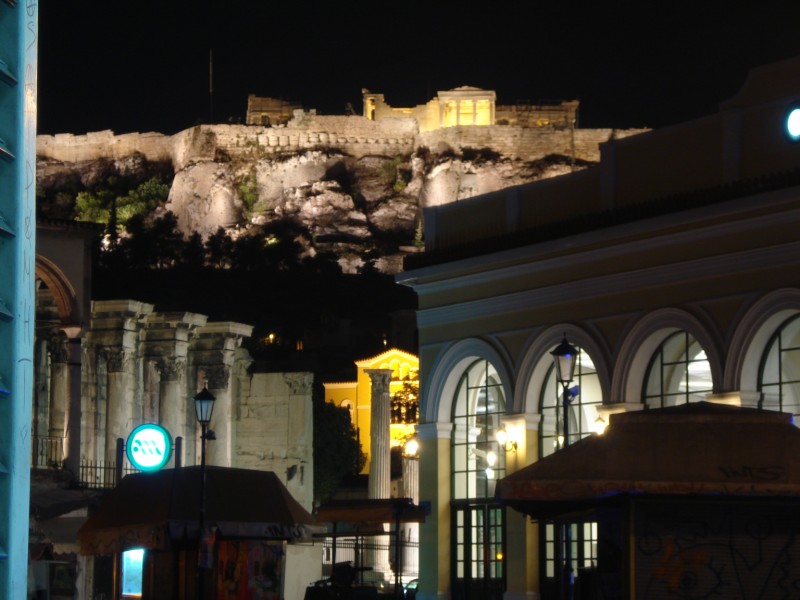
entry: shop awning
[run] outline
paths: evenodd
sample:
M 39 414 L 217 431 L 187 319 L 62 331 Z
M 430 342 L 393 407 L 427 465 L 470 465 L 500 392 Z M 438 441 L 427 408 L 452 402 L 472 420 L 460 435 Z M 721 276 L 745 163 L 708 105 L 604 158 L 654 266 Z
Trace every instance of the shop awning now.
M 128 475 L 104 499 L 79 532 L 81 553 L 86 555 L 111 554 L 131 548 L 168 549 L 172 540 L 197 539 L 199 531 L 201 468 L 197 466 Z M 218 537 L 230 539 L 282 539 L 291 540 L 310 539 L 314 533 L 324 530 L 316 521 L 292 496 L 273 472 L 206 466 L 206 527 L 216 527 Z
M 338 524 L 344 524 L 344 531 L 349 531 L 349 535 L 385 534 L 385 532 L 377 527 L 385 523 L 424 523 L 427 512 L 426 508 L 413 504 L 410 498 L 392 498 L 390 499 L 374 499 L 333 501 L 318 508 L 316 515 L 317 521 L 337 524 L 337 532 L 344 533 Z
M 662 409 L 613 414 L 604 435 L 593 434 L 498 481 L 495 495 L 499 501 L 534 517 L 542 517 L 587 508 L 623 495 L 748 497 L 747 498 L 800 497 L 800 430 L 793 425 L 790 414 L 700 402 Z

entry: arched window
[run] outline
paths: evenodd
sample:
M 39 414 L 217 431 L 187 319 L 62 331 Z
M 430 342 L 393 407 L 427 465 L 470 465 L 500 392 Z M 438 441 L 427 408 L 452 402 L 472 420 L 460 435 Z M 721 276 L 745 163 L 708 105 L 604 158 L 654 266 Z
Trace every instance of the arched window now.
M 761 408 L 791 413 L 795 418 L 795 423 L 800 415 L 800 315 L 786 320 L 771 337 L 762 356 L 759 372 L 759 390 L 761 395 L 759 404 Z
M 578 347 L 579 352 L 573 380 L 569 385 L 569 442 L 573 443 L 598 429 L 596 422 L 598 418 L 597 407 L 602 404 L 602 394 L 596 369 L 590 355 Z M 563 386 L 557 380 L 554 366 L 551 365 L 546 376 L 540 399 L 540 412 L 542 416 L 541 437 L 541 457 L 547 456 L 563 446 Z M 553 361 L 548 353 L 546 360 Z
M 486 359 L 478 359 L 467 367 L 458 384 L 453 401 L 451 455 L 452 489 L 451 515 L 452 519 L 451 551 L 452 569 L 452 599 L 457 600 L 468 600 L 480 598 L 502 597 L 505 587 L 505 573 L 503 557 L 505 553 L 505 529 L 504 508 L 494 502 L 495 480 L 505 475 L 505 458 L 496 439 L 496 432 L 501 426 L 501 418 L 505 411 L 505 401 L 502 384 L 496 368 Z
M 602 390 L 595 365 L 588 353 L 581 348 L 576 348 L 578 352 L 573 380 L 568 384 L 569 396 L 568 414 L 569 422 L 569 444 L 574 443 L 597 430 L 598 408 L 602 403 Z M 540 412 L 542 416 L 540 431 L 540 450 L 542 458 L 564 447 L 563 408 L 564 387 L 557 379 L 554 365 L 550 364 L 540 394 Z M 542 543 L 543 590 L 550 594 L 556 594 L 556 578 L 560 572 L 560 561 L 564 551 L 561 526 L 551 522 L 545 522 Z M 572 572 L 577 573 L 579 568 L 595 566 L 597 553 L 597 524 L 593 522 L 576 522 L 570 524 L 570 531 Z M 541 359 L 552 363 L 552 358 L 549 353 Z M 556 546 L 562 546 L 559 552 Z
M 686 331 L 678 331 L 666 338 L 658 348 L 652 357 L 645 376 L 642 402 L 650 408 L 659 408 L 704 400 L 713 390 L 713 385 L 710 366 L 705 352 L 696 339 Z
M 502 386 L 495 368 L 487 360 L 478 360 L 467 369 L 458 385 L 453 405 L 452 468 L 452 499 L 494 498 L 494 480 L 505 475 L 505 463 L 496 439 L 496 432 L 501 426 L 500 420 L 505 411 L 505 403 Z

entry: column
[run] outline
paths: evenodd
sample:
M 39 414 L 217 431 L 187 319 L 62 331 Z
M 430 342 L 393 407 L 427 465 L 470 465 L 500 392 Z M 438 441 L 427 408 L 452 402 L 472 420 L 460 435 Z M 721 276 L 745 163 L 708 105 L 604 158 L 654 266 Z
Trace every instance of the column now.
M 92 317 L 91 328 L 87 335 L 87 344 L 95 351 L 98 371 L 95 377 L 96 390 L 88 395 L 95 398 L 96 419 L 94 434 L 104 439 L 104 443 L 97 450 L 102 453 L 102 459 L 108 464 L 115 462 L 117 437 L 125 440 L 135 425 L 140 424 L 142 419 L 142 393 L 141 370 L 137 368 L 141 362 L 140 351 L 140 338 L 144 320 L 154 310 L 152 305 L 133 300 L 92 301 Z M 99 381 L 105 374 L 105 381 Z M 101 372 L 104 365 L 105 373 Z
M 83 348 L 80 332 L 77 328 L 69 337 L 68 363 L 69 397 L 65 419 L 64 460 L 64 465 L 67 470 L 75 474 L 79 473 L 81 446 L 81 405 L 82 401 L 81 394 L 82 369 L 83 361 Z
M 391 369 L 368 369 L 364 371 L 369 375 L 371 382 L 371 414 L 370 435 L 371 451 L 369 472 L 368 497 L 372 499 L 390 498 L 391 475 L 390 470 L 390 397 L 389 390 L 392 373 Z
M 236 378 L 230 376 L 234 367 L 236 351 L 244 337 L 249 337 L 252 332 L 252 326 L 233 322 L 213 322 L 197 328 L 195 337 L 191 341 L 189 354 L 191 365 L 196 381 L 189 381 L 189 399 L 201 389 L 205 382 L 216 400 L 209 428 L 215 432 L 216 440 L 208 442 L 206 446 L 207 464 L 218 466 L 233 466 L 233 450 L 236 446 L 236 425 L 237 411 L 236 400 L 238 392 L 235 383 Z M 194 421 L 194 406 L 187 406 L 187 413 L 191 413 Z
M 173 357 L 166 357 L 157 363 L 160 372 L 159 391 L 159 424 L 169 432 L 174 444 L 176 437 L 187 437 L 186 417 L 187 411 L 187 398 L 185 380 L 186 360 Z M 172 463 L 174 467 L 175 461 L 185 464 L 184 456 L 173 456 Z
M 149 363 L 155 365 L 155 380 L 151 393 L 156 403 L 153 410 L 159 424 L 166 428 L 174 442 L 177 437 L 183 437 L 183 457 L 173 456 L 173 462 L 180 458 L 180 464 L 186 464 L 186 456 L 193 456 L 197 438 L 195 410 L 191 399 L 198 390 L 196 380 L 188 381 L 188 355 L 190 344 L 197 334 L 197 328 L 207 325 L 207 316 L 194 313 L 176 311 L 149 314 L 145 321 L 143 353 Z
M 451 464 L 450 439 L 452 434 L 452 423 L 433 423 L 419 423 L 417 430 L 420 447 L 419 476 L 420 502 L 430 502 L 431 512 L 419 529 L 419 585 L 417 596 L 420 600 L 431 600 L 449 597 L 451 580 L 450 548 L 451 544 L 450 478 Z
M 513 509 L 507 509 L 505 513 L 506 517 L 506 557 L 507 589 L 503 600 L 529 600 L 539 597 L 540 578 L 539 573 L 539 528 L 531 519 L 522 513 Z M 542 417 L 537 412 L 504 416 L 502 423 L 509 435 L 509 439 L 517 442 L 516 451 L 506 453 L 506 475 L 509 475 L 539 459 L 539 425 Z
M 204 367 L 204 371 L 209 391 L 215 396 L 216 400 L 212 416 L 210 427 L 216 434 L 216 440 L 208 442 L 206 448 L 208 465 L 232 467 L 233 426 L 234 418 L 230 387 L 230 365 L 218 364 Z
M 63 334 L 52 337 L 49 344 L 50 354 L 50 388 L 48 437 L 53 439 L 48 442 L 48 463 L 55 461 L 60 467 L 63 462 L 64 454 L 63 440 L 65 436 L 66 414 L 69 403 L 70 389 L 68 359 L 68 349 L 67 338 Z
M 114 463 L 116 458 L 116 439 L 121 438 L 125 439 L 132 429 L 132 404 L 131 400 L 133 384 L 131 369 L 133 360 L 130 351 L 121 347 L 107 347 L 103 351 L 106 360 L 107 370 L 107 398 L 104 457 L 107 464 Z

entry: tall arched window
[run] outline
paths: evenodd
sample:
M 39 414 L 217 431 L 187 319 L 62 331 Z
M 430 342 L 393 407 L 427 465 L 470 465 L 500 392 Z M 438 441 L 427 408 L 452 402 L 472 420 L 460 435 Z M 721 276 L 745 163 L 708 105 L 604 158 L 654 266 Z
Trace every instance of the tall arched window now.
M 785 321 L 773 335 L 767 345 L 766 350 L 762 356 L 759 372 L 759 389 L 761 396 L 759 405 L 761 408 L 791 413 L 795 418 L 795 424 L 800 413 L 800 314 Z
M 648 407 L 659 408 L 704 400 L 713 390 L 713 385 L 710 366 L 704 350 L 696 339 L 686 331 L 678 331 L 666 338 L 653 355 L 646 373 L 642 400 Z
M 452 496 L 452 522 L 451 555 L 453 572 L 453 598 L 457 600 L 501 597 L 505 588 L 504 551 L 504 509 L 494 502 L 494 490 L 496 479 L 505 475 L 505 458 L 496 439 L 496 432 L 501 426 L 501 416 L 506 413 L 502 383 L 495 368 L 489 361 L 478 359 L 468 367 L 459 382 L 453 404 L 453 428 L 451 448 Z
M 573 381 L 569 385 L 570 398 L 569 405 L 569 442 L 573 443 L 597 430 L 596 421 L 598 417 L 597 407 L 602 404 L 602 394 L 596 369 L 590 356 L 580 347 Z M 546 456 L 563 446 L 563 387 L 557 380 L 554 366 L 551 365 L 546 376 L 540 399 L 540 412 L 542 416 L 541 436 L 541 456 Z M 548 354 L 547 360 L 553 361 Z
M 578 354 L 574 376 L 568 387 L 569 443 L 574 443 L 597 430 L 598 406 L 602 404 L 602 392 L 596 368 L 589 354 L 581 348 L 577 348 Z M 558 382 L 554 366 L 550 364 L 540 395 L 540 412 L 542 416 L 540 431 L 541 457 L 551 454 L 564 446 L 563 409 L 564 390 L 562 384 Z M 542 543 L 542 581 L 543 596 L 556 593 L 556 578 L 560 572 L 560 557 L 564 555 L 565 544 L 561 538 L 561 530 L 555 523 L 545 522 Z M 577 574 L 579 568 L 595 566 L 597 551 L 597 524 L 593 522 L 576 522 L 570 524 L 572 572 Z M 541 359 L 552 363 L 551 354 Z M 560 544 L 561 551 L 556 550 Z

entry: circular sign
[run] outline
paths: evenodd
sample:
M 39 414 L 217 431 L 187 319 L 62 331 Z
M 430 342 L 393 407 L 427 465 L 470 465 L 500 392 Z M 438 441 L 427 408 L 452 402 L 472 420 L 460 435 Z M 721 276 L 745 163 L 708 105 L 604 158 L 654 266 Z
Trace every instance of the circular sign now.
M 153 471 L 161 469 L 168 462 L 172 448 L 172 442 L 171 437 L 167 430 L 156 424 L 143 424 L 134 429 L 129 436 L 126 443 L 126 454 L 131 464 L 136 468 L 142 471 Z
M 795 141 L 800 140 L 800 107 L 797 103 L 793 103 L 786 112 L 785 123 L 785 130 L 790 140 Z

